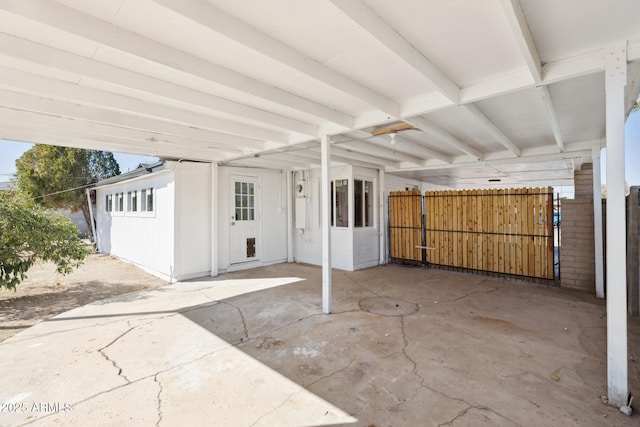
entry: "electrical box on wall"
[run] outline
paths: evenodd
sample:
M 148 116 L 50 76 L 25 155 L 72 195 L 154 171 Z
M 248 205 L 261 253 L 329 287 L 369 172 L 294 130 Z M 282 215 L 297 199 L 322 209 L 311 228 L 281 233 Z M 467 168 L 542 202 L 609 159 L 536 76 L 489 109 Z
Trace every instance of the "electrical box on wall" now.
M 306 198 L 302 197 L 297 197 L 295 203 L 295 227 L 298 229 L 306 229 Z
M 306 197 L 307 186 L 307 182 L 303 180 L 300 180 L 296 182 L 295 189 L 295 197 L 298 198 L 302 198 Z

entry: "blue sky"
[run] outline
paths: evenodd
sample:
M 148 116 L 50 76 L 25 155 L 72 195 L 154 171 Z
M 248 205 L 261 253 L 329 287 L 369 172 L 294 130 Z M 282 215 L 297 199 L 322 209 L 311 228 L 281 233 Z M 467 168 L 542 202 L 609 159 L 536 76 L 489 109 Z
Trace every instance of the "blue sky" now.
M 35 144 L 3 140 L 0 139 L 0 182 L 5 181 L 9 181 L 13 176 L 16 170 L 15 166 L 15 162 L 23 153 L 31 148 Z M 114 153 L 114 157 L 119 164 L 122 173 L 135 169 L 141 163 L 148 163 L 157 161 L 157 157 L 142 156 L 119 153 Z

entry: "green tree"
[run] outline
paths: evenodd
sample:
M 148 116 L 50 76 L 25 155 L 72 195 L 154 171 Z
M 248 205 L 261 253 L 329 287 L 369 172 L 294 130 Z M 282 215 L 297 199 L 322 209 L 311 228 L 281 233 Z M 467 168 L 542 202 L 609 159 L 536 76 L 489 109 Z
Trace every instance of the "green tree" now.
M 37 205 L 23 194 L 12 191 L 1 191 L 0 196 L 0 288 L 14 289 L 26 277 L 26 273 L 33 264 L 38 260 L 54 262 L 57 266 L 56 270 L 62 274 L 67 274 L 80 265 L 88 253 L 88 249 L 77 236 L 77 228 L 69 219 L 50 210 L 46 210 Z
M 16 160 L 17 178 L 17 188 L 22 192 L 31 197 L 41 206 L 57 209 L 69 209 L 73 212 L 82 211 L 89 230 L 91 230 L 91 223 L 85 188 L 89 185 L 106 178 L 120 174 L 119 166 L 110 152 L 53 146 L 49 145 L 36 145 Z
M 640 100 L 639 102 L 638 100 L 634 102 L 631 112 L 636 112 L 640 111 Z

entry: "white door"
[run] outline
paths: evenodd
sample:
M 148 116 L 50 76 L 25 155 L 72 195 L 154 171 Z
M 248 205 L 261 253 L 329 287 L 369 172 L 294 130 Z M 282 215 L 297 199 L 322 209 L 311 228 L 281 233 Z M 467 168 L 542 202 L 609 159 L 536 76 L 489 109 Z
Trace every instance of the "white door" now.
M 231 175 L 231 185 L 230 192 L 231 196 L 230 241 L 230 261 L 232 264 L 258 260 L 260 259 L 260 246 L 259 207 L 259 179 L 256 177 L 251 177 L 236 175 Z

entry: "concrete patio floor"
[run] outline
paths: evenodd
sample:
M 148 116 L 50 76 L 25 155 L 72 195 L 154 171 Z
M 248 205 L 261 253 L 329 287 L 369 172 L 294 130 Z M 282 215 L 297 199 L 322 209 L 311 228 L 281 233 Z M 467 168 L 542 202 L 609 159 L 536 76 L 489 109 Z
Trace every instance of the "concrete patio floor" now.
M 335 271 L 333 277 L 333 315 L 321 315 L 321 269 L 301 264 L 282 264 L 222 275 L 214 280 L 192 281 L 126 295 L 77 308 L 35 326 L 1 343 L 0 425 L 69 426 L 311 426 L 330 425 L 383 426 L 511 426 L 638 426 L 640 416 L 628 417 L 600 401 L 606 393 L 606 323 L 604 303 L 591 295 L 549 287 L 414 267 L 391 265 L 350 273 Z M 630 389 L 639 392 L 640 325 L 636 318 L 630 322 Z

